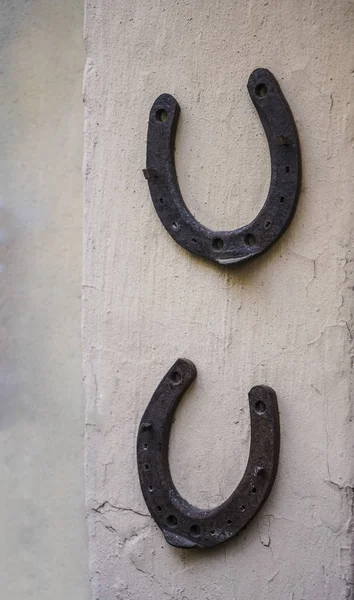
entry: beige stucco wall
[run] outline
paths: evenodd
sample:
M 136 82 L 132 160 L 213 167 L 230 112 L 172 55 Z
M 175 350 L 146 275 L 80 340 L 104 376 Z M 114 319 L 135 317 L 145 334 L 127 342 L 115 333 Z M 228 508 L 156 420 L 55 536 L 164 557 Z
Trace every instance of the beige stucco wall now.
M 83 33 L 84 8 L 82 1 L 6 0 L 0 6 L 1 75 L 0 80 L 1 155 L 0 254 L 1 391 L 0 412 L 0 596 L 2 600 L 86 600 L 90 599 L 87 550 L 87 537 L 84 514 L 83 439 L 83 393 L 81 363 L 80 322 L 82 223 L 82 135 L 83 123 L 82 80 L 84 64 Z
M 87 406 L 86 469 L 91 572 L 94 598 L 101 600 L 232 600 L 342 600 L 353 597 L 353 563 L 350 531 L 352 510 L 353 458 L 350 356 L 351 352 L 353 192 L 353 46 L 354 4 L 348 1 L 317 1 L 273 0 L 266 2 L 125 0 L 118 2 L 86 0 L 85 163 L 84 364 Z M 142 172 L 145 162 L 147 120 L 152 102 L 162 91 L 174 94 L 183 110 L 178 128 L 176 158 L 180 185 L 187 203 L 200 221 L 214 228 L 234 228 L 251 220 L 263 203 L 269 183 L 269 158 L 264 132 L 245 88 L 250 71 L 261 65 L 275 73 L 294 113 L 301 142 L 304 175 L 300 203 L 290 229 L 269 253 L 251 263 L 234 268 L 221 268 L 192 257 L 171 240 L 156 216 Z M 179 356 L 190 357 L 197 365 L 199 378 L 178 409 L 172 433 L 170 459 L 177 488 L 188 500 L 202 506 L 216 506 L 232 492 L 245 467 L 249 443 L 248 389 L 259 382 L 271 385 L 278 394 L 282 438 L 279 473 L 272 494 L 259 515 L 238 538 L 209 552 L 177 550 L 168 546 L 149 515 L 140 491 L 136 466 L 135 447 L 138 422 L 159 380 Z

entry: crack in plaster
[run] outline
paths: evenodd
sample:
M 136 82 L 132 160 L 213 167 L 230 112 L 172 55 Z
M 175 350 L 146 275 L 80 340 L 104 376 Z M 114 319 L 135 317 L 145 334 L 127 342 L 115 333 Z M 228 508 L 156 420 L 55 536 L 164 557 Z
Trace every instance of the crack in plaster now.
M 140 512 L 134 509 L 127 507 L 123 507 L 115 505 L 114 505 L 109 501 L 103 501 L 99 506 L 95 507 L 92 508 L 92 510 L 98 513 L 103 514 L 106 512 L 113 511 L 122 511 L 131 512 L 137 515 L 145 517 L 150 517 L 150 515 L 145 513 Z

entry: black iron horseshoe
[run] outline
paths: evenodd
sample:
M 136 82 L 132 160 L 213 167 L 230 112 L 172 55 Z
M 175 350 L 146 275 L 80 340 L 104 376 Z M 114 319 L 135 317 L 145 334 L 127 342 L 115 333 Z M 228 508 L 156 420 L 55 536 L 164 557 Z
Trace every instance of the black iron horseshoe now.
M 179 187 L 175 168 L 174 155 L 175 138 L 180 108 L 174 97 L 168 94 L 162 94 L 155 100 L 150 113 L 147 140 L 147 159 L 144 174 L 148 181 L 151 196 L 156 210 L 163 225 L 177 243 L 190 252 L 221 264 L 229 264 L 241 262 L 260 254 L 269 249 L 288 227 L 295 212 L 300 188 L 301 170 L 300 148 L 296 127 L 289 107 L 273 74 L 266 69 L 260 68 L 252 72 L 247 85 L 249 93 L 261 120 L 268 140 L 271 160 L 271 178 L 269 192 L 264 205 L 254 220 L 247 225 L 231 231 L 214 231 L 199 223 L 189 210 L 183 200 Z
M 179 494 L 172 481 L 168 460 L 169 435 L 173 416 L 180 399 L 197 375 L 196 366 L 191 361 L 179 358 L 162 380 L 152 397 L 141 420 L 137 439 L 137 458 L 139 475 L 142 492 L 148 508 L 153 518 L 163 533 L 168 543 L 179 548 L 201 548 L 212 547 L 223 542 L 239 533 L 257 513 L 269 495 L 277 473 L 280 439 L 279 419 L 276 394 L 271 388 L 263 385 L 254 387 L 249 391 L 249 398 L 251 421 L 251 437 L 250 452 L 247 466 L 241 481 L 229 498 L 218 507 L 206 510 L 198 508 L 190 504 Z

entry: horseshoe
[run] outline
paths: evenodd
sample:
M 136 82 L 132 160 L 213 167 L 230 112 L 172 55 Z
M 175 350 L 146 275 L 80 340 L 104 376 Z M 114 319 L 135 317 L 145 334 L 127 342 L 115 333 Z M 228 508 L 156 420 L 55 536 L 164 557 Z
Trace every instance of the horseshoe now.
M 219 506 L 211 509 L 201 509 L 190 504 L 181 496 L 173 484 L 168 461 L 168 449 L 170 432 L 173 416 L 180 399 L 196 377 L 196 367 L 190 360 L 179 358 L 164 377 L 152 397 L 141 420 L 137 438 L 137 461 L 141 488 L 148 509 L 170 545 L 181 548 L 203 548 L 212 547 L 225 541 L 239 533 L 254 517 L 266 500 L 270 492 L 276 476 L 278 462 L 280 439 L 278 408 L 276 394 L 271 388 L 263 385 L 253 387 L 249 393 L 249 399 L 251 422 L 251 440 L 249 457 L 246 469 L 240 483 L 230 497 Z
M 184 248 L 192 253 L 223 265 L 242 262 L 262 253 L 271 247 L 289 226 L 295 211 L 300 190 L 301 170 L 300 148 L 296 127 L 289 107 L 273 74 L 266 69 L 260 68 L 252 72 L 247 83 L 249 93 L 263 125 L 268 141 L 271 160 L 271 179 L 268 195 L 263 207 L 253 221 L 247 225 L 231 231 L 214 231 L 199 223 L 189 210 L 183 200 L 179 187 L 175 168 L 174 155 L 175 138 L 180 108 L 174 97 L 168 94 L 162 94 L 155 101 L 150 112 L 147 139 L 147 150 L 146 167 L 143 171 L 148 183 L 152 200 L 157 213 L 163 225 L 175 241 Z

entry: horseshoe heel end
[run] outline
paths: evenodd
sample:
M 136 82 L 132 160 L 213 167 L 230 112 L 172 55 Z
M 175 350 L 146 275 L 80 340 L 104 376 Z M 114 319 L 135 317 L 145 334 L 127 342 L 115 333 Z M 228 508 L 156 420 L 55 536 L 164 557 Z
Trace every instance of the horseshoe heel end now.
M 275 391 L 271 387 L 264 385 L 253 386 L 249 393 L 249 401 L 251 420 L 251 449 L 250 454 L 251 472 L 257 476 L 263 478 L 266 482 L 263 494 L 262 504 L 264 503 L 270 492 L 277 474 L 280 444 L 280 429 L 279 414 L 277 398 Z
M 180 109 L 179 105 L 176 99 L 171 94 L 167 93 L 163 93 L 158 96 L 154 102 L 152 106 L 149 119 L 151 120 L 155 119 L 155 121 L 160 122 L 164 122 L 169 119 L 173 119 L 176 113 L 179 113 Z M 163 109 L 167 114 L 165 115 L 160 113 Z
M 259 98 L 264 98 L 267 94 L 269 90 L 267 86 L 276 84 L 276 91 L 278 92 L 280 88 L 275 77 L 268 69 L 264 68 L 256 68 L 250 75 L 247 84 L 247 88 L 249 93 L 251 97 L 257 96 Z M 255 89 L 258 85 L 258 89 Z
M 137 439 L 137 458 L 139 475 L 142 492 L 149 511 L 170 545 L 181 548 L 202 548 L 211 547 L 223 542 L 239 533 L 257 513 L 268 497 L 276 475 L 279 451 L 279 429 L 278 406 L 275 392 L 271 388 L 262 385 L 253 387 L 249 393 L 249 401 L 251 420 L 251 441 L 249 458 L 245 472 L 239 484 L 231 496 L 218 507 L 211 509 L 201 509 L 188 503 L 179 493 L 174 485 L 169 468 L 168 456 L 169 434 L 174 413 L 179 401 L 196 376 L 197 371 L 194 364 L 186 359 L 178 359 L 164 377 L 150 400 L 140 423 Z
M 172 366 L 161 381 L 154 393 L 144 413 L 140 423 L 137 448 L 138 454 L 138 460 L 145 460 L 146 452 L 141 453 L 141 448 L 145 449 L 140 443 L 140 437 L 151 437 L 152 430 L 164 436 L 169 435 L 169 431 L 172 418 L 178 404 L 183 395 L 193 382 L 197 375 L 197 370 L 194 364 L 191 360 L 183 358 L 179 358 Z

